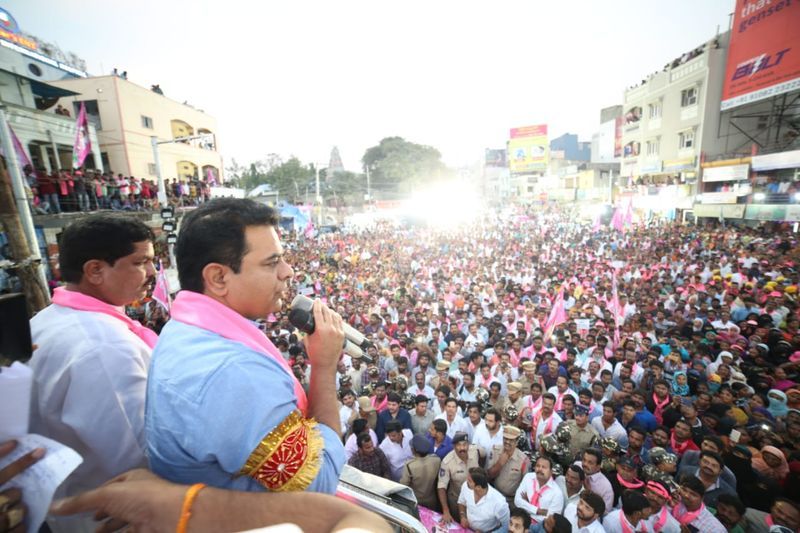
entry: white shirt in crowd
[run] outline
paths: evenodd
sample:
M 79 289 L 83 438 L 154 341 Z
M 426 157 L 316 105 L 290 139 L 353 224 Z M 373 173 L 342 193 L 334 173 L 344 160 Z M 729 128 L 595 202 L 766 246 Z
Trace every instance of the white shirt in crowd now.
M 564 503 L 565 508 L 574 502 L 577 506 L 577 503 L 580 498 L 581 493 L 585 490 L 582 485 L 581 488 L 578 492 L 571 496 L 568 496 L 568 493 L 566 483 L 566 479 L 564 475 L 561 475 L 554 479 L 562 492 Z
M 341 427 L 341 432 L 343 435 L 347 433 L 348 427 L 348 422 L 352 414 L 356 412 L 354 403 L 354 407 L 352 408 L 342 405 L 339 410 L 340 423 Z
M 470 443 L 473 443 L 474 436 L 481 428 L 485 429 L 485 422 L 481 419 L 477 425 L 473 425 L 469 418 L 465 418 L 467 430 L 468 439 Z
M 516 492 L 514 502 L 515 506 L 524 510 L 530 514 L 532 521 L 538 523 L 542 521 L 551 514 L 556 513 L 560 513 L 564 507 L 563 500 L 563 494 L 553 478 L 551 477 L 543 487 L 539 487 L 535 472 L 525 474 Z M 539 497 L 538 504 L 534 505 L 531 500 L 536 492 L 539 492 Z M 541 515 L 537 514 L 540 509 L 547 509 L 547 515 Z M 526 493 L 526 499 L 522 498 L 522 493 Z
M 436 419 L 444 420 L 447 424 L 447 430 L 446 434 L 452 439 L 457 432 L 463 432 L 469 434 L 468 424 L 470 423 L 463 418 L 460 412 L 457 412 L 452 422 L 447 420 L 447 414 L 444 412 L 436 416 Z
M 589 524 L 583 527 L 579 527 L 577 515 L 577 501 L 566 505 L 563 515 L 571 524 L 573 533 L 605 533 L 605 530 L 599 517 Z
M 619 420 L 615 419 L 611 426 L 606 429 L 603 424 L 602 417 L 593 418 L 590 423 L 592 427 L 596 430 L 601 438 L 610 437 L 617 441 L 623 448 L 627 448 L 628 438 L 627 433 Z
M 470 528 L 476 531 L 485 531 L 504 530 L 508 527 L 510 512 L 508 504 L 504 496 L 489 484 L 487 494 L 476 503 L 474 491 L 470 489 L 467 482 L 462 485 L 458 500 L 458 504 L 465 506 Z
M 551 416 L 545 419 L 542 415 L 536 428 L 536 447 L 539 448 L 541 437 L 555 431 L 555 430 L 562 421 L 559 415 L 554 411 Z
M 380 449 L 384 452 L 391 466 L 393 479 L 399 481 L 403 467 L 407 461 L 413 457 L 413 453 L 410 444 L 413 437 L 412 431 L 408 429 L 402 429 L 403 438 L 402 443 L 394 443 L 388 436 L 384 438 L 380 445 Z
M 672 514 L 668 508 L 661 508 L 666 510 L 665 516 L 666 520 L 663 526 L 658 533 L 680 533 L 681 529 L 680 523 L 672 515 Z M 661 513 L 661 509 L 658 512 L 652 515 L 644 522 L 649 533 L 656 533 L 655 528 L 655 524 L 659 521 Z
M 603 518 L 603 527 L 607 533 L 622 533 L 625 531 L 642 531 L 644 528 L 644 523 L 636 524 L 631 524 L 627 519 L 621 509 L 617 509 L 609 512 Z M 624 528 L 622 520 L 626 525 Z
M 503 442 L 503 429 L 501 424 L 494 436 L 490 435 L 489 431 L 486 427 L 485 422 L 476 429 L 471 441 L 473 445 L 475 445 L 483 449 L 487 458 L 494 446 L 502 446 Z

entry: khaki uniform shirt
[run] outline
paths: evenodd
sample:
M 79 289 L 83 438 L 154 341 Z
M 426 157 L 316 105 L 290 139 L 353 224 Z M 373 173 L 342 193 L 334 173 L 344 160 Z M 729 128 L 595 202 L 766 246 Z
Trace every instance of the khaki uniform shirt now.
M 413 491 L 419 504 L 430 509 L 434 509 L 438 508 L 437 487 L 437 478 L 440 469 L 441 461 L 437 455 L 432 453 L 424 457 L 415 457 L 409 460 L 402 469 L 399 483 L 410 487 Z
M 577 454 L 590 447 L 593 441 L 599 438 L 598 432 L 591 425 L 587 423 L 583 429 L 579 428 L 574 420 L 571 420 L 566 423 L 570 426 L 571 435 L 569 447 L 571 458 L 574 458 Z
M 477 447 L 470 445 L 468 451 L 468 459 L 466 463 L 460 459 L 454 450 L 448 453 L 442 461 L 439 473 L 437 488 L 444 488 L 447 492 L 448 502 L 452 502 L 455 504 L 450 506 L 451 514 L 460 494 L 461 487 L 466 481 L 469 469 L 475 467 L 479 467 L 479 452 Z
M 521 450 L 515 449 L 511 457 L 502 468 L 498 474 L 491 482 L 496 489 L 507 498 L 513 499 L 523 477 L 529 471 L 529 459 Z M 494 446 L 487 460 L 486 469 L 488 470 L 494 466 L 499 460 L 503 450 L 501 445 Z

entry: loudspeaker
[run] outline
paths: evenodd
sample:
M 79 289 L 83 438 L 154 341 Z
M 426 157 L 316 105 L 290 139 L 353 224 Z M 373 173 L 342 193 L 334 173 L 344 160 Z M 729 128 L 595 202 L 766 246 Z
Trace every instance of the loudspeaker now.
M 25 296 L 20 293 L 13 293 L 0 296 L 0 357 L 15 361 L 27 361 L 32 356 L 32 344 L 30 326 L 27 310 Z

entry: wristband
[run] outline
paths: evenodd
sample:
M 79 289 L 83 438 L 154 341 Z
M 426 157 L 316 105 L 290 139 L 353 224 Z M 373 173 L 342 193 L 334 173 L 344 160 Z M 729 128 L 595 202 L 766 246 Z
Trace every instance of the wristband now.
M 182 506 L 180 519 L 175 533 L 186 533 L 188 527 L 188 523 L 191 516 L 191 512 L 192 506 L 197 495 L 202 489 L 206 487 L 206 484 L 202 483 L 198 483 L 191 486 L 186 492 Z

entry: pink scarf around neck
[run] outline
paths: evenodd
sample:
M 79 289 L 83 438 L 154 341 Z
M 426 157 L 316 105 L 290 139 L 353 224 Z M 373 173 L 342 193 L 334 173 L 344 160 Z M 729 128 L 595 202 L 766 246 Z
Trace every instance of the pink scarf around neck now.
M 181 290 L 174 301 L 171 310 L 172 319 L 215 333 L 226 339 L 238 342 L 272 359 L 285 370 L 287 374 L 292 379 L 298 407 L 304 416 L 308 416 L 308 401 L 305 391 L 278 350 L 266 336 L 250 321 L 232 309 L 205 295 L 187 290 Z
M 157 334 L 137 321 L 133 320 L 126 315 L 123 308 L 111 305 L 88 295 L 75 291 L 68 290 L 63 287 L 57 287 L 53 294 L 52 303 L 60 306 L 82 311 L 102 313 L 115 318 L 125 324 L 130 331 L 137 336 L 151 349 L 153 349 L 158 339 Z

